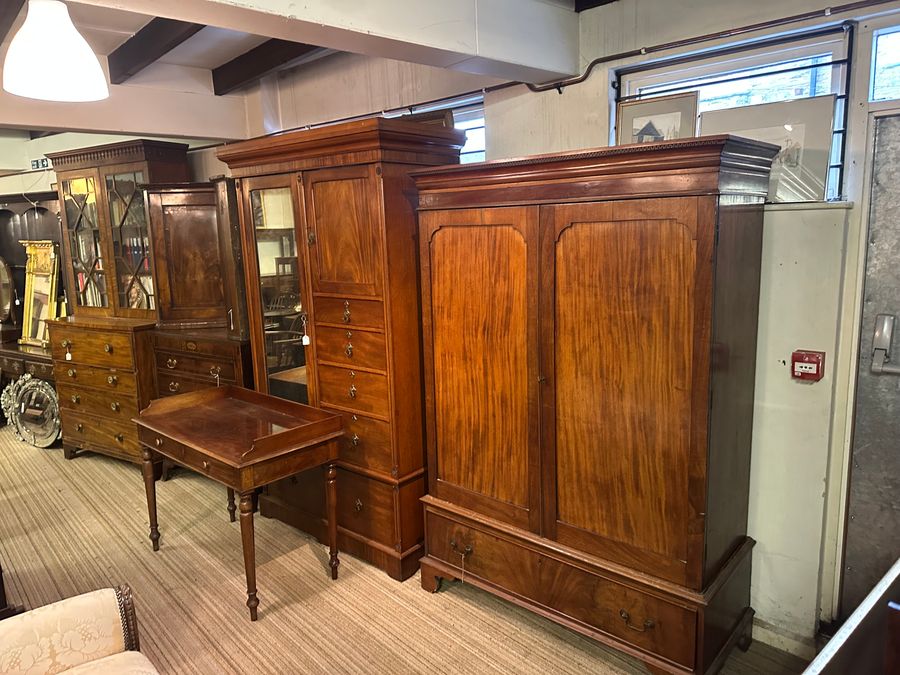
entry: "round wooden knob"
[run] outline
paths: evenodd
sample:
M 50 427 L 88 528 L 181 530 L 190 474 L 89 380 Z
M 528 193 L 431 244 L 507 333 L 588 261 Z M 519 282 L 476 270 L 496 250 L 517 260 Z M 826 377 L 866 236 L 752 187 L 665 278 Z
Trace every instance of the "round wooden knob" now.
M 109 385 L 115 386 L 117 384 L 118 380 L 117 376 L 111 375 L 107 377 L 107 381 Z
M 157 447 L 161 447 L 163 444 L 163 439 L 158 437 L 158 438 L 155 439 L 155 444 Z
M 78 395 L 74 394 L 71 397 L 71 401 L 76 404 L 80 402 L 80 398 Z
M 112 402 L 110 405 L 111 410 L 115 412 L 119 412 L 120 408 L 120 404 L 117 402 Z
M 209 462 L 205 460 L 203 461 L 202 462 L 202 466 L 204 470 L 207 470 L 209 467 Z
M 76 372 L 75 369 L 71 369 L 71 368 L 67 370 L 67 376 L 71 378 L 73 378 L 76 376 Z
M 76 431 L 81 432 L 83 432 L 84 428 L 83 424 L 82 423 L 78 423 L 77 425 L 76 423 Z
M 61 341 L 61 345 L 63 348 L 67 348 L 71 346 L 72 343 L 67 339 L 65 339 Z
M 114 438 L 120 443 L 124 441 L 124 435 L 120 433 L 119 433 L 114 436 Z
M 113 350 L 113 348 L 111 344 L 107 343 L 104 346 L 104 351 L 107 353 L 111 353 Z

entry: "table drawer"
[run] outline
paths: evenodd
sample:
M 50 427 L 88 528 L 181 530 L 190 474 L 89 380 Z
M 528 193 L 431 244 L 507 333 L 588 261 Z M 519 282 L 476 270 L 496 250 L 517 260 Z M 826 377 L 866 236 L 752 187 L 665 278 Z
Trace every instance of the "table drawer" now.
M 54 377 L 54 371 L 52 363 L 25 360 L 25 371 L 35 377 L 41 379 L 53 381 Z
M 86 412 L 104 416 L 111 420 L 118 420 L 129 421 L 138 414 L 138 406 L 136 397 L 122 392 L 113 392 L 69 385 L 61 382 L 57 386 L 60 407 L 79 412 Z
M 24 360 L 19 358 L 0 356 L 0 370 L 6 375 L 12 377 L 17 377 L 25 372 L 24 367 Z
M 66 383 L 99 388 L 104 390 L 120 392 L 124 394 L 135 394 L 137 390 L 134 372 L 122 371 L 123 370 L 101 368 L 65 362 L 55 362 L 54 367 L 55 380 L 59 383 Z
M 557 611 L 590 627 L 689 668 L 693 667 L 697 612 L 566 563 L 498 535 L 460 523 L 426 510 L 427 554 L 461 570 L 462 553 L 465 555 L 465 573 L 493 583 L 507 591 L 529 599 L 552 611 Z
M 233 359 L 224 359 L 213 356 L 208 356 L 201 354 L 192 354 L 157 351 L 155 355 L 157 367 L 161 372 L 184 373 L 197 374 L 214 378 L 217 371 L 221 380 L 235 380 L 235 368 Z
M 383 375 L 330 366 L 320 366 L 318 370 L 319 378 L 319 394 L 320 404 L 324 406 L 330 405 L 353 409 L 361 412 L 384 416 L 388 415 L 389 410 L 387 377 Z
M 225 342 L 212 341 L 154 333 L 153 337 L 155 348 L 164 351 L 185 352 L 183 353 L 224 358 L 233 361 L 239 349 L 238 345 Z
M 64 330 L 57 329 L 53 332 L 51 347 L 54 360 L 67 363 L 92 365 L 110 368 L 133 368 L 134 360 L 130 334 L 113 333 L 102 331 L 78 330 L 68 327 Z M 71 354 L 71 359 L 66 359 L 66 353 Z
M 172 371 L 157 369 L 157 376 L 158 396 L 165 396 L 194 391 L 216 386 L 215 380 L 208 378 L 204 379 L 197 377 L 186 376 Z M 230 382 L 224 380 L 220 380 L 220 384 L 224 385 Z
M 73 411 L 65 408 L 60 409 L 63 438 L 65 442 L 86 449 L 90 449 L 94 446 L 111 449 L 118 454 L 126 455 L 137 459 L 141 457 L 140 447 L 138 441 L 136 425 L 130 421 L 113 421 L 107 418 Z
M 338 522 L 341 527 L 351 531 L 358 536 L 393 548 L 398 543 L 395 522 L 395 486 L 372 479 L 340 468 L 337 479 L 337 493 L 338 499 L 337 510 Z
M 352 367 L 356 366 L 382 370 L 386 370 L 386 356 L 385 337 L 384 333 L 362 331 L 351 327 L 345 328 L 339 328 L 323 326 L 316 326 L 316 348 L 318 360 L 337 363 Z
M 190 447 L 142 426 L 137 426 L 137 433 L 139 443 L 148 447 L 178 464 L 189 468 L 226 484 L 234 484 L 236 477 L 236 470 L 217 460 L 207 456 Z
M 391 474 L 394 468 L 392 448 L 392 436 L 390 423 L 350 413 L 344 413 L 334 410 L 328 410 L 342 415 L 345 434 L 340 440 L 339 449 L 339 456 L 341 460 L 351 463 L 360 467 Z
M 314 316 L 316 323 L 340 324 L 350 326 L 383 329 L 384 325 L 384 316 L 383 303 L 379 301 L 343 298 L 323 297 L 316 296 L 313 303 L 314 309 Z

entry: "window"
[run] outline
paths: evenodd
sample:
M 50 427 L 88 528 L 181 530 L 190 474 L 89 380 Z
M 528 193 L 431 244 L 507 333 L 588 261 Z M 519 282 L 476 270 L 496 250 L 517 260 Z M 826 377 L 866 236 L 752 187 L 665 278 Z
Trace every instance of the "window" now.
M 870 101 L 880 101 L 900 98 L 900 27 L 895 27 L 885 31 L 875 33 L 873 48 L 872 78 L 870 90 Z
M 461 151 L 460 158 L 460 163 L 480 162 L 485 160 L 485 150 L 486 146 L 485 135 L 485 121 L 483 104 L 453 110 L 455 128 L 466 132 L 466 142 Z

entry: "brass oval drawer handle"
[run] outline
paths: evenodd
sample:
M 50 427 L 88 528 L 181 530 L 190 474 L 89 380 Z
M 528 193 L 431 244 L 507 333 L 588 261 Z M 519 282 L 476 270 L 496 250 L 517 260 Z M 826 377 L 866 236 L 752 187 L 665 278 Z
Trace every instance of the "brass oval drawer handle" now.
M 189 351 L 197 351 L 198 347 L 197 343 L 193 341 L 187 341 L 185 344 L 185 348 Z
M 219 377 L 221 372 L 221 366 L 217 365 L 213 365 L 209 370 L 210 375 L 214 377 Z
M 120 410 L 120 404 L 117 402 L 111 402 L 110 406 L 111 410 L 115 412 L 119 412 Z
M 356 434 L 354 432 L 354 434 L 350 440 L 350 443 L 355 447 L 359 446 L 361 438 Z
M 655 622 L 651 619 L 647 619 L 644 621 L 642 626 L 637 626 L 631 623 L 629 613 L 624 609 L 620 609 L 619 614 L 629 629 L 639 632 L 643 632 L 655 628 Z
M 73 394 L 71 397 L 71 401 L 76 404 L 80 403 L 80 396 Z
M 357 498 L 354 505 L 354 508 L 357 513 L 360 512 L 363 508 L 363 503 L 361 499 Z
M 472 545 L 467 545 L 461 550 L 459 549 L 459 545 L 455 539 L 450 540 L 450 548 L 459 555 L 464 558 L 469 555 L 473 552 Z
M 77 373 L 75 369 L 68 369 L 67 372 L 67 376 L 71 378 L 75 378 Z
M 177 392 L 180 388 L 180 383 L 173 381 L 171 381 L 168 386 L 169 391 L 172 392 Z
M 61 341 L 61 346 L 66 349 L 72 346 L 72 342 L 67 339 L 65 339 Z
M 164 442 L 163 439 L 158 437 L 158 438 L 155 439 L 155 443 L 156 447 L 160 447 L 162 446 Z
M 121 443 L 124 441 L 124 435 L 120 433 L 118 433 L 114 435 L 115 440 L 116 440 Z
M 117 376 L 111 375 L 107 377 L 107 383 L 112 386 L 116 386 L 118 381 L 118 380 Z
M 174 369 L 177 365 L 177 359 L 173 358 L 168 358 L 166 362 L 166 366 L 170 369 Z
M 113 346 L 109 343 L 105 343 L 104 347 L 104 351 L 108 354 L 112 353 L 113 349 Z
M 351 317 L 350 306 L 349 301 L 344 301 L 343 323 L 350 323 Z
M 351 385 L 348 392 L 349 396 L 351 399 L 355 399 L 357 394 L 357 388 L 352 383 Z
M 209 468 L 209 462 L 205 460 L 202 461 L 202 466 L 204 470 L 208 470 Z
M 353 354 L 353 347 L 351 343 L 348 343 L 345 347 L 345 354 L 346 354 L 348 358 L 352 358 Z
M 81 423 L 77 423 L 75 426 L 76 431 L 79 432 L 83 432 L 84 428 L 83 424 Z

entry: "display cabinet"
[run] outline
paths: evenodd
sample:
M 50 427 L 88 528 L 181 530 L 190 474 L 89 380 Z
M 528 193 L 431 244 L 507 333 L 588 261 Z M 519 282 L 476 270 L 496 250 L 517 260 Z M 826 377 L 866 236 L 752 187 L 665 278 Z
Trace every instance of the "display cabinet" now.
M 371 119 L 229 144 L 217 152 L 238 181 L 249 321 L 256 386 L 258 390 L 341 413 L 347 432 L 340 445 L 339 483 L 337 516 L 341 549 L 375 564 L 399 580 L 414 574 L 422 551 L 422 514 L 417 502 L 425 489 L 422 419 L 422 392 L 414 211 L 409 173 L 414 167 L 456 162 L 465 134 L 454 130 L 397 120 Z M 324 534 L 324 497 L 319 474 L 314 472 L 269 486 L 260 501 L 261 513 L 279 518 L 319 536 Z

